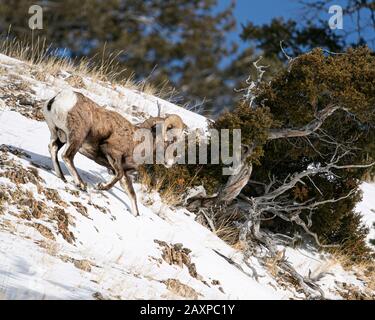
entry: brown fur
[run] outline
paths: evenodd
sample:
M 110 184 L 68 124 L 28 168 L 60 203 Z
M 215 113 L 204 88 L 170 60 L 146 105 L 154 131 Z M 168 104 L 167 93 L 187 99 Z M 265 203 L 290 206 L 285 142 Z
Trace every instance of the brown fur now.
M 153 129 L 158 122 L 163 123 L 163 132 L 165 138 L 168 129 L 183 129 L 185 126 L 179 116 L 175 115 L 171 115 L 166 118 L 157 117 L 148 119 L 142 124 L 136 127 L 117 112 L 107 110 L 100 107 L 94 102 L 80 93 L 75 93 L 77 100 L 76 104 L 67 112 L 66 125 L 67 129 L 65 130 L 56 127 L 50 120 L 49 125 L 51 132 L 50 150 L 53 163 L 58 176 L 66 182 L 57 159 L 58 150 L 66 143 L 67 145 L 62 157 L 74 179 L 77 185 L 82 189 L 86 189 L 86 185 L 83 181 L 75 167 L 73 161 L 74 157 L 78 152 L 89 158 L 99 164 L 107 168 L 114 173 L 113 179 L 107 183 L 98 185 L 98 189 L 103 190 L 108 190 L 114 186 L 118 181 L 128 194 L 132 204 L 132 213 L 139 216 L 136 198 L 129 172 L 138 168 L 133 159 L 133 151 L 136 145 L 133 138 L 135 131 L 139 128 Z M 46 112 L 49 112 L 53 106 L 53 100 L 52 103 Z
M 79 152 L 99 164 L 113 171 L 115 175 L 112 180 L 105 184 L 99 184 L 97 189 L 104 190 L 109 190 L 116 182 L 120 181 L 122 186 L 127 192 L 132 203 L 132 210 L 134 215 L 139 215 L 136 200 L 136 195 L 133 188 L 129 171 L 137 168 L 132 157 L 134 148 L 133 135 L 136 129 L 129 121 L 116 112 L 103 109 L 91 100 L 80 93 L 76 93 L 77 101 L 75 105 L 67 114 L 67 122 L 68 132 L 61 132 L 62 130 L 58 128 L 58 137 L 66 135 L 66 141 L 67 147 L 63 154 L 63 159 L 76 182 L 81 189 L 86 189 L 86 185 L 78 174 L 73 162 L 74 156 Z M 55 143 L 59 146 L 51 151 L 52 159 L 57 159 L 57 151 L 63 146 L 65 141 L 60 140 Z M 59 177 L 66 181 L 60 169 Z
M 133 137 L 136 128 L 126 119 L 117 112 L 107 110 L 99 107 L 92 101 L 81 94 L 77 93 L 78 100 L 75 107 L 68 113 L 68 125 L 71 137 L 79 144 L 79 152 L 102 165 L 112 169 L 111 165 L 108 161 L 108 154 L 114 158 L 120 157 L 125 170 L 134 169 L 134 164 L 131 163 L 134 146 Z

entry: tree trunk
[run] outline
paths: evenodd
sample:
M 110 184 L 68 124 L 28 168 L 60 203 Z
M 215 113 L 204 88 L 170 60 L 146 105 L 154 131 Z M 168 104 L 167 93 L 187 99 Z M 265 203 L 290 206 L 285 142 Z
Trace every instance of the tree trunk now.
M 251 176 L 253 167 L 251 163 L 243 162 L 241 165 L 241 167 L 236 175 L 231 176 L 225 186 L 221 190 L 216 200 L 221 203 L 229 204 L 240 194 L 242 190 L 247 184 Z
M 247 162 L 248 161 L 243 161 L 239 170 L 237 174 L 230 177 L 227 182 L 225 186 L 224 185 L 216 196 L 210 197 L 200 196 L 192 198 L 188 200 L 187 209 L 191 211 L 196 211 L 200 209 L 208 208 L 223 204 L 228 205 L 240 194 L 242 190 L 247 184 L 251 176 L 253 167 L 252 164 Z

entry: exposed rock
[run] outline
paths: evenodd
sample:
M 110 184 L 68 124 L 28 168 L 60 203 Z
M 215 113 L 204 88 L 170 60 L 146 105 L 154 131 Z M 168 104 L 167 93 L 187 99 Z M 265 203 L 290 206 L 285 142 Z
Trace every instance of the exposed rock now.
M 187 248 L 184 248 L 182 244 L 178 244 L 170 245 L 163 241 L 155 240 L 153 241 L 158 244 L 162 249 L 162 257 L 168 264 L 173 265 L 178 265 L 181 269 L 185 265 L 188 269 L 190 275 L 198 280 L 202 280 L 202 277 L 198 275 L 195 264 L 191 262 L 190 256 L 191 250 Z
M 202 295 L 195 290 L 189 286 L 180 282 L 179 280 L 175 279 L 169 279 L 161 282 L 166 285 L 166 286 L 168 290 L 172 292 L 177 295 L 187 299 L 192 299 L 196 300 Z
M 53 210 L 55 218 L 57 219 L 57 224 L 59 233 L 62 235 L 65 240 L 71 244 L 75 243 L 75 237 L 73 233 L 69 230 L 69 216 L 63 209 L 55 207 Z
M 79 213 L 87 218 L 89 218 L 88 212 L 87 208 L 80 203 L 81 202 L 77 202 L 71 201 L 73 202 L 70 202 L 75 208 Z
M 101 293 L 97 292 L 96 292 L 92 295 L 95 300 L 109 300 L 105 298 L 104 297 Z
M 66 208 L 68 207 L 67 203 L 62 200 L 60 196 L 58 191 L 54 189 L 46 188 L 42 190 L 42 193 L 46 196 L 47 200 L 54 202 L 54 203 L 63 207 Z
M 91 262 L 87 260 L 74 260 L 73 264 L 74 264 L 75 267 L 82 270 L 86 272 L 91 272 Z
M 39 231 L 40 234 L 46 238 L 51 240 L 55 240 L 55 236 L 53 235 L 52 231 L 45 226 L 39 223 L 35 223 L 31 225 L 35 228 L 35 229 Z
M 77 259 L 70 257 L 66 255 L 60 255 L 59 257 L 63 262 L 68 263 L 73 263 L 73 265 L 77 268 L 86 272 L 91 272 L 92 264 L 89 260 L 82 259 L 82 260 Z

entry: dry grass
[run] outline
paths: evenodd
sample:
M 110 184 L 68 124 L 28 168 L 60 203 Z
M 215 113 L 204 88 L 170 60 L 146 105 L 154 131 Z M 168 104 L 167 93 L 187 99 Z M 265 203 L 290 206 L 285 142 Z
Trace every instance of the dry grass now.
M 88 211 L 86 207 L 79 202 L 72 201 L 69 203 L 75 207 L 76 211 L 82 215 L 87 218 L 89 218 Z
M 94 80 L 105 81 L 113 81 L 119 77 L 123 71 L 118 71 L 118 63 L 115 62 L 120 53 L 116 55 L 110 54 L 106 59 L 102 58 L 100 64 L 96 63 L 93 63 L 94 59 L 90 59 L 84 58 L 77 61 L 69 58 L 63 53 L 59 53 L 51 48 L 51 45 L 47 45 L 46 42 L 38 38 L 35 42 L 30 44 L 28 42 L 16 39 L 5 39 L 0 44 L 0 52 L 6 55 L 30 64 L 32 66 L 36 66 L 43 71 L 44 74 L 56 75 L 62 71 L 65 71 L 77 76 L 88 76 Z
M 45 182 L 39 175 L 36 169 L 31 167 L 27 169 L 26 169 L 21 166 L 14 163 L 14 167 L 8 169 L 8 168 L 0 173 L 0 176 L 7 178 L 12 182 L 17 185 L 31 183 L 37 185 L 39 185 L 39 183 L 45 183 Z
M 264 258 L 264 264 L 268 271 L 275 279 L 280 276 L 280 270 L 281 270 L 279 266 L 281 262 L 285 260 L 285 252 L 283 251 L 278 251 L 276 255 Z
M 3 214 L 4 206 L 9 200 L 9 195 L 7 191 L 8 188 L 7 187 L 0 184 L 0 215 Z
M 336 281 L 336 291 L 344 300 L 371 300 L 375 299 L 375 260 L 370 257 L 365 261 L 355 261 L 337 249 L 335 251 L 331 251 L 331 258 L 328 260 L 312 273 L 312 277 L 317 279 L 328 273 L 332 274 L 335 267 L 340 266 L 346 271 L 351 273 L 359 280 L 364 283 L 362 288 L 344 282 Z
M 56 239 L 52 231 L 47 227 L 39 223 L 34 223 L 29 225 L 31 226 L 37 230 L 41 235 L 47 239 L 52 240 L 56 240 Z
M 171 183 L 167 184 L 166 181 L 170 181 L 167 176 L 158 177 L 152 176 L 154 175 L 148 173 L 147 170 L 142 167 L 140 167 L 138 171 L 139 173 L 139 182 L 148 192 L 154 191 L 159 193 L 164 203 L 171 206 L 175 206 L 182 203 L 183 197 L 183 192 L 177 192 L 177 190 L 187 189 L 186 183 L 176 180 Z
M 168 205 L 173 206 L 181 205 L 186 192 L 193 184 L 196 175 L 191 180 L 181 179 L 172 179 L 167 175 L 161 175 L 152 169 L 150 173 L 145 167 L 140 167 L 139 172 L 139 177 L 138 182 L 145 188 L 146 192 L 154 191 L 159 193 L 163 202 Z M 217 208 L 210 215 L 209 219 L 213 221 L 211 226 L 205 217 L 201 215 L 198 218 L 198 222 L 205 226 L 221 239 L 237 250 L 243 250 L 243 244 L 239 240 L 239 228 L 233 223 L 236 221 L 241 221 L 242 218 L 238 210 L 230 211 L 226 209 Z
M 0 53 L 27 63 L 29 66 L 23 66 L 23 70 L 28 69 L 31 75 L 39 81 L 47 82 L 49 75 L 56 76 L 63 72 L 67 72 L 71 75 L 67 80 L 71 85 L 80 88 L 84 87 L 83 77 L 88 78 L 95 82 L 100 81 L 108 83 L 112 85 L 120 85 L 127 88 L 170 100 L 172 100 L 175 94 L 175 90 L 171 88 L 168 82 L 164 82 L 157 86 L 150 83 L 149 78 L 136 82 L 134 74 L 129 74 L 126 69 L 120 66 L 117 58 L 124 52 L 108 53 L 104 49 L 101 56 L 95 56 L 91 58 L 73 59 L 66 56 L 64 52 L 53 50 L 51 45 L 47 45 L 45 41 L 39 38 L 33 43 L 16 39 L 7 38 L 0 41 Z
M 357 278 L 361 280 L 366 284 L 366 288 L 371 291 L 375 292 L 375 259 L 369 259 L 365 261 L 354 262 L 348 257 L 338 252 L 335 252 L 332 259 L 334 262 L 342 266 L 346 270 L 354 272 Z
M 176 194 L 175 187 L 176 183 L 173 183 L 166 188 L 161 190 L 159 186 L 156 187 L 156 191 L 159 187 L 160 193 L 160 194 L 165 203 L 171 206 L 177 206 L 179 203 L 180 205 L 183 198 L 183 194 L 177 193 Z
M 166 285 L 167 289 L 178 296 L 182 297 L 186 299 L 191 299 L 196 300 L 200 297 L 204 296 L 191 287 L 183 283 L 176 279 L 168 279 L 160 282 L 164 283 Z
M 213 219 L 214 225 L 215 225 L 215 229 L 214 233 L 221 239 L 230 245 L 234 248 L 240 250 L 242 249 L 242 245 L 239 240 L 239 228 L 234 225 L 233 221 L 238 221 L 239 217 L 237 212 L 232 212 L 228 214 L 225 214 L 221 212 L 221 214 L 216 215 L 215 219 Z

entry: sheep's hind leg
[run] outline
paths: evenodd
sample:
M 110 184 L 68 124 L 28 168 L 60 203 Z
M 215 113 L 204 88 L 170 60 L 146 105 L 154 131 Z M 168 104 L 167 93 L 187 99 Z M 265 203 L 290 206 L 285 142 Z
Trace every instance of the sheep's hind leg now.
M 51 139 L 49 145 L 49 150 L 51 157 L 54 169 L 57 176 L 65 182 L 67 182 L 66 179 L 63 174 L 58 160 L 58 153 L 60 149 L 64 146 L 64 143 L 60 141 L 57 135 L 57 132 L 54 131 L 51 135 Z
M 69 171 L 73 178 L 75 183 L 81 190 L 86 191 L 87 187 L 86 183 L 85 183 L 79 175 L 73 161 L 74 157 L 77 153 L 81 146 L 84 140 L 84 136 L 79 137 L 81 138 L 77 138 L 69 137 L 68 140 L 67 145 L 62 157 Z

